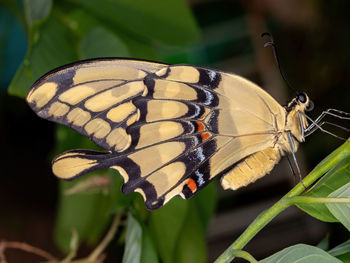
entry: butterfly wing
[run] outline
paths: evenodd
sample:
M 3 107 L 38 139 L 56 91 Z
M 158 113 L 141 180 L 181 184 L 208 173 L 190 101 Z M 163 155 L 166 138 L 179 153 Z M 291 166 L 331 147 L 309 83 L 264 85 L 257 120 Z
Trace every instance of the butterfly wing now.
M 190 198 L 209 182 L 214 177 L 230 168 L 235 163 L 248 155 L 261 150 L 273 144 L 276 123 L 284 123 L 283 108 L 269 95 L 254 84 L 236 75 L 185 65 L 170 65 L 142 61 L 121 59 L 99 59 L 76 63 L 60 68 L 45 75 L 37 81 L 27 95 L 28 104 L 39 116 L 68 126 L 91 139 L 98 145 L 111 152 L 106 153 L 83 150 L 75 150 L 64 153 L 55 158 L 53 162 L 53 171 L 59 178 L 70 179 L 93 170 L 110 167 L 118 170 L 124 178 L 123 193 L 136 191 L 142 194 L 149 209 L 155 209 L 163 205 L 175 195 Z

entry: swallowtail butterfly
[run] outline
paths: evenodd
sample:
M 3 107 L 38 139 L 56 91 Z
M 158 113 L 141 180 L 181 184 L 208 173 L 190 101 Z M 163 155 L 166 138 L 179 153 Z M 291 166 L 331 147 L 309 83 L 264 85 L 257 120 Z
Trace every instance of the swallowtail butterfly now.
M 177 194 L 186 199 L 190 198 L 217 176 L 222 174 L 221 183 L 224 189 L 235 189 L 245 186 L 270 172 L 283 155 L 296 152 L 299 143 L 304 141 L 304 132 L 311 128 L 304 112 L 311 103 L 306 93 L 298 93 L 287 106 L 283 107 L 265 91 L 253 83 L 237 75 L 189 65 L 172 65 L 129 59 L 104 58 L 81 61 L 58 68 L 46 74 L 34 83 L 26 98 L 29 105 L 40 117 L 68 126 L 87 137 L 108 152 L 85 150 L 71 150 L 58 155 L 53 161 L 53 173 L 58 177 L 64 179 L 72 179 L 94 170 L 105 168 L 117 169 L 124 179 L 122 193 L 138 192 L 142 195 L 148 209 L 156 209 L 162 206 Z

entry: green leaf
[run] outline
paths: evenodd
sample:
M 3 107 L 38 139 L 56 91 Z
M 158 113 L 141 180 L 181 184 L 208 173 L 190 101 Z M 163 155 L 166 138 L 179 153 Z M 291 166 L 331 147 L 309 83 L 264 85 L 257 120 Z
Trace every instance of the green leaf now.
M 350 231 L 350 204 L 348 203 L 327 203 L 326 206 L 335 217 Z M 350 183 L 348 183 L 330 194 L 329 197 L 334 198 L 346 198 L 350 197 Z
M 273 262 L 294 263 L 296 262 L 301 263 L 341 263 L 340 260 L 332 256 L 326 252 L 318 248 L 309 245 L 301 244 L 295 245 L 282 250 L 265 259 L 259 262 L 264 263 L 275 263 Z
M 350 253 L 348 253 L 341 255 L 337 256 L 338 259 L 343 263 L 350 263 Z
M 56 138 L 57 140 L 56 144 L 55 153 L 61 153 L 68 150 L 72 149 L 72 147 L 79 147 L 96 150 L 102 150 L 99 147 L 86 137 L 82 135 L 70 128 L 66 126 L 60 125 L 56 125 Z
M 129 57 L 130 55 L 127 47 L 116 35 L 101 27 L 94 27 L 84 36 L 80 43 L 79 47 L 82 58 L 105 57 Z
M 62 262 L 63 263 L 68 263 L 72 261 L 76 256 L 79 248 L 79 239 L 78 234 L 73 228 L 72 235 L 70 242 L 70 250 L 69 252 Z
M 127 33 L 130 37 L 144 40 L 148 42 L 155 41 L 171 45 L 179 45 L 191 43 L 199 39 L 199 30 L 190 9 L 185 1 L 181 0 L 170 0 L 166 1 L 160 0 L 136 1 L 122 0 L 117 1 L 109 0 L 103 0 L 99 1 L 91 0 L 70 0 L 74 3 L 84 8 L 104 23 L 109 25 L 112 28 L 116 28 Z
M 31 27 L 35 22 L 39 22 L 44 19 L 49 15 L 51 8 L 52 4 L 52 0 L 24 0 L 24 8 L 25 16 L 27 24 Z
M 332 169 L 323 176 L 322 179 L 307 192 L 306 192 L 305 196 L 316 197 L 327 197 L 331 193 L 337 189 L 341 187 L 350 181 L 350 158 L 344 160 L 338 164 Z M 334 217 L 325 204 L 298 204 L 298 207 L 312 216 L 320 220 L 327 222 L 337 222 L 338 220 Z
M 137 197 L 138 193 L 123 194 L 121 191 L 121 187 L 124 181 L 123 180 L 122 176 L 116 171 L 112 170 L 113 174 L 114 174 L 111 179 L 112 185 L 111 183 L 111 188 L 110 192 L 112 203 L 111 211 L 114 213 L 117 212 L 121 212 L 119 211 L 124 210 L 130 207 L 134 199 Z
M 328 251 L 329 254 L 336 257 L 342 261 L 344 263 L 350 263 L 350 240 L 348 240 L 343 243 L 339 245 Z
M 330 255 L 335 256 L 344 255 L 342 254 L 350 253 L 350 239 L 346 241 L 330 250 L 328 252 Z
M 317 247 L 323 250 L 328 250 L 329 248 L 329 234 L 327 234 L 317 245 Z
M 156 263 L 158 262 L 158 258 L 157 253 L 155 246 L 154 241 L 153 241 L 149 231 L 145 225 L 144 225 L 141 220 L 142 229 L 143 227 L 142 243 L 141 258 L 140 262 L 143 263 L 150 263 L 148 262 Z
M 76 229 L 79 234 L 80 241 L 85 241 L 91 244 L 95 244 L 101 237 L 110 220 L 111 215 L 115 212 L 119 212 L 130 206 L 131 202 L 135 198 L 135 194 L 125 195 L 121 193 L 120 188 L 122 184 L 122 177 L 114 171 L 110 169 L 111 170 L 103 170 L 86 175 L 71 182 L 61 181 L 60 184 L 61 193 L 59 203 L 58 212 L 55 230 L 55 240 L 60 249 L 65 252 L 69 251 L 69 231 Z M 90 178 L 97 175 L 102 176 L 109 176 L 111 184 L 107 195 L 102 192 L 85 193 L 70 195 L 68 196 L 63 194 L 65 190 Z
M 141 258 L 142 238 L 142 229 L 140 225 L 136 219 L 129 213 L 127 222 L 126 237 L 124 253 L 122 262 L 125 263 L 139 263 Z
M 119 183 L 115 180 L 116 174 L 111 170 L 100 170 L 72 181 L 60 181 L 60 195 L 57 218 L 55 229 L 55 242 L 62 251 L 69 252 L 69 246 L 70 234 L 73 228 L 77 231 L 81 241 L 85 241 L 91 244 L 96 242 L 100 238 L 108 224 L 113 210 L 119 210 L 115 208 L 117 200 L 116 196 L 119 191 L 115 191 L 115 187 L 114 183 Z M 61 126 L 57 126 L 57 137 L 58 139 L 57 152 L 61 152 L 72 148 L 72 144 L 76 148 L 82 148 L 95 149 L 97 148 L 91 141 L 72 130 L 67 127 Z M 92 176 L 99 176 L 109 176 L 111 182 L 108 196 L 102 192 L 86 193 L 71 195 L 65 195 L 66 190 L 71 188 Z
M 157 210 L 153 211 L 150 216 L 149 223 L 149 228 L 155 242 L 156 246 L 161 258 L 164 263 L 174 262 L 174 256 L 175 248 L 177 244 L 180 233 L 181 232 L 186 219 L 189 206 L 188 201 L 177 198 L 173 198 L 169 203 L 162 207 Z
M 126 237 L 125 248 L 123 258 L 123 262 L 134 262 L 149 263 L 147 262 L 157 263 L 158 259 L 153 240 L 152 239 L 148 230 L 140 218 L 139 213 L 138 215 L 135 209 L 133 213 L 129 213 L 126 233 Z
M 178 238 L 174 256 L 175 258 L 173 262 L 179 263 L 196 262 L 196 263 L 207 262 L 207 255 L 206 250 L 205 235 L 206 231 L 202 226 L 203 223 L 197 209 L 196 202 L 190 202 L 189 210 L 182 229 Z M 189 202 L 193 200 L 187 201 Z
M 66 191 L 65 194 L 68 195 L 76 194 L 81 193 L 87 193 L 102 192 L 108 194 L 109 186 L 111 182 L 109 176 L 103 175 L 104 176 L 98 175 L 100 176 L 91 176 L 86 179 L 82 180 L 71 188 Z
M 100 238 L 108 224 L 111 214 L 110 212 L 111 208 L 111 197 L 102 193 L 79 194 L 66 196 L 62 193 L 73 184 L 85 179 L 83 178 L 75 180 L 75 182 L 65 182 L 61 181 L 60 184 L 61 193 L 58 208 L 58 212 L 55 230 L 55 239 L 56 243 L 61 250 L 65 252 L 69 252 L 69 240 L 72 229 L 76 229 L 79 235 L 81 241 L 86 241 L 91 244 L 96 242 Z
M 32 25 L 29 32 L 29 45 L 26 56 L 18 70 L 9 87 L 9 94 L 24 97 L 31 85 L 41 76 L 52 69 L 77 60 L 81 58 L 104 56 L 127 56 L 155 60 L 159 59 L 154 51 L 162 48 L 159 41 L 170 45 L 183 45 L 197 40 L 199 36 L 199 30 L 188 6 L 184 1 L 172 0 L 168 1 L 156 0 L 137 2 L 104 0 L 99 1 L 89 0 L 70 0 L 77 5 L 72 5 L 68 12 L 64 8 L 66 3 L 57 2 L 50 15 L 50 1 L 39 0 L 27 1 L 28 25 Z
M 26 56 L 16 73 L 9 87 L 9 93 L 16 96 L 24 97 L 31 86 L 38 78 L 53 68 L 72 62 L 77 59 L 76 53 L 74 48 L 74 44 L 70 41 L 72 36 L 69 30 L 55 18 L 52 14 L 49 18 L 30 32 L 30 41 Z
M 204 231 L 206 231 L 210 221 L 215 211 L 217 200 L 217 186 L 216 182 L 212 182 L 203 189 L 195 196 L 191 199 L 191 202 L 194 202 L 198 212 L 200 219 L 199 223 L 202 227 Z
M 157 60 L 158 58 L 155 53 L 151 45 L 146 43 L 140 38 L 136 38 L 129 35 L 118 27 L 112 26 L 108 23 L 104 23 L 101 19 L 94 17 L 92 13 L 81 8 L 77 9 L 73 9 L 73 11 L 69 13 L 60 12 L 60 17 L 80 39 L 86 37 L 86 36 L 92 28 L 102 28 L 114 37 L 118 38 L 118 42 L 120 42 L 127 47 L 128 54 L 123 54 L 122 55 L 120 51 L 117 55 L 114 54 L 113 56 L 128 56 L 137 58 L 141 58 L 151 60 Z M 110 46 L 109 44 L 104 41 L 103 42 L 99 40 L 94 39 L 88 44 L 101 46 L 105 45 Z M 97 57 L 97 53 L 92 55 L 88 55 L 91 57 Z M 79 54 L 79 58 L 82 58 L 82 54 Z

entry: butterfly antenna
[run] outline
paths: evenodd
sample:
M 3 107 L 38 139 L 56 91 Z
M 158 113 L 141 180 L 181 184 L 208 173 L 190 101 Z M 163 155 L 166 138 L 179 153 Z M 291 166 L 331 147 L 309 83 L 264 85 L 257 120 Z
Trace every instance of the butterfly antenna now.
M 280 65 L 279 58 L 276 45 L 271 34 L 267 32 L 266 32 L 262 34 L 261 37 L 265 37 L 265 36 L 269 37 L 270 41 L 265 43 L 264 46 L 265 48 L 269 46 L 273 47 L 272 48 L 275 60 L 275 62 L 279 70 L 280 74 L 282 77 L 288 88 L 294 91 L 296 90 L 290 85 L 290 84 L 283 73 L 283 72 Z

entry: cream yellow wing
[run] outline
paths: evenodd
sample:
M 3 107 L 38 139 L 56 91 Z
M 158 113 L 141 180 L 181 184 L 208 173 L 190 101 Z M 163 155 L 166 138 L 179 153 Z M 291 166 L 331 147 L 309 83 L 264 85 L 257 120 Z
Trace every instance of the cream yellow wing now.
M 286 110 L 274 99 L 270 95 L 255 84 L 235 74 L 221 73 L 221 79 L 220 83 L 215 91 L 219 94 L 219 104 L 216 108 L 217 120 L 213 121 L 217 123 L 217 134 L 223 135 L 233 138 L 231 142 L 211 159 L 212 174 L 216 175 L 234 164 L 238 161 L 249 155 L 267 148 L 272 147 L 276 144 L 276 135 L 279 131 L 283 131 L 286 118 Z
M 46 74 L 34 83 L 31 89 L 28 93 L 26 99 L 31 108 L 41 117 L 70 127 L 77 131 L 83 135 L 88 137 L 98 145 L 108 150 L 115 151 L 121 151 L 128 148 L 131 142 L 131 138 L 125 131 L 125 127 L 132 124 L 138 119 L 140 114 L 138 109 L 130 102 L 133 98 L 146 95 L 148 91 L 144 84 L 144 80 L 146 76 L 159 70 L 166 65 L 143 61 L 139 61 L 124 59 L 117 60 L 108 58 L 104 59 L 82 61 L 58 68 Z
M 285 111 L 271 96 L 254 84 L 238 76 L 203 68 L 185 65 L 169 65 L 142 61 L 122 59 L 96 59 L 72 64 L 48 73 L 37 81 L 27 95 L 28 104 L 41 117 L 69 126 L 109 151 L 105 153 L 85 150 L 72 150 L 57 156 L 53 161 L 53 171 L 56 176 L 65 179 L 71 179 L 97 169 L 110 167 L 118 170 L 124 178 L 123 192 L 127 193 L 135 191 L 141 193 L 148 209 L 155 209 L 163 205 L 174 196 L 179 195 L 187 199 L 195 194 L 216 176 L 229 170 L 234 164 L 248 156 L 272 146 L 275 142 L 275 133 L 284 123 Z

